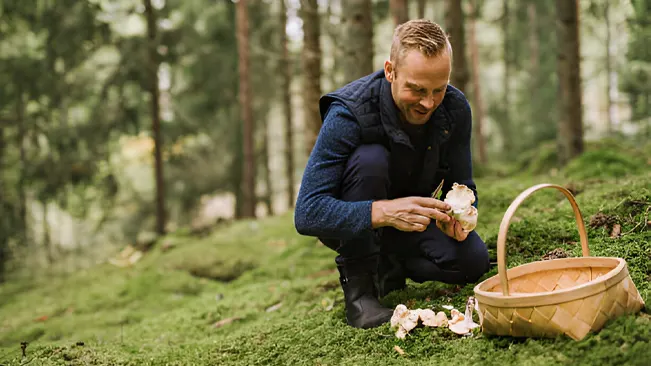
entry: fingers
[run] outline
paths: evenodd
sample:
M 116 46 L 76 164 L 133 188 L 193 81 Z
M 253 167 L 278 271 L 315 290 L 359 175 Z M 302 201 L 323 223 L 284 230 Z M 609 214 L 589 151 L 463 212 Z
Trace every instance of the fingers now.
M 426 226 L 430 224 L 431 220 L 428 216 L 419 214 L 413 214 L 408 218 L 409 223 L 413 224 L 417 224 Z
M 450 221 L 450 217 L 446 214 L 442 212 L 437 209 L 427 207 L 419 206 L 415 206 L 414 211 L 416 213 L 430 218 L 439 221 L 445 222 L 449 222 Z
M 399 230 L 408 232 L 413 231 L 424 231 L 430 223 L 431 219 L 425 216 L 413 213 L 409 213 L 411 214 L 405 215 L 398 220 L 396 222 L 393 226 Z
M 429 223 L 425 224 L 421 222 L 414 222 L 404 221 L 399 225 L 395 226 L 398 230 L 408 232 L 420 232 L 425 231 Z
M 438 228 L 445 234 L 448 236 L 453 237 L 454 235 L 454 230 L 449 230 L 454 227 L 449 223 L 441 222 L 442 221 L 437 221 L 436 223 Z
M 449 210 L 450 208 L 449 204 L 437 199 L 428 197 L 414 197 L 414 202 L 419 205 L 430 208 L 437 209 L 445 211 Z
M 422 232 L 426 230 L 427 226 L 427 225 L 420 224 L 416 223 L 413 223 L 412 226 L 413 231 Z
M 456 240 L 460 241 L 464 241 L 467 237 L 469 233 L 463 230 L 461 223 L 459 221 L 455 221 L 454 230 L 454 232 Z

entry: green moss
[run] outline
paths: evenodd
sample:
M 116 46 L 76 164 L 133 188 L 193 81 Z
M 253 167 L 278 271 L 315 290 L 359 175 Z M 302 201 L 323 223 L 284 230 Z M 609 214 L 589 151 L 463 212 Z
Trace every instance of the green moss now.
M 20 341 L 28 341 L 27 360 L 36 365 L 316 365 L 395 365 L 399 364 L 512 365 L 641 365 L 651 358 L 651 322 L 647 314 L 625 316 L 608 323 L 603 330 L 577 343 L 562 336 L 557 339 L 518 339 L 477 334 L 471 338 L 460 338 L 443 329 L 416 328 L 406 340 L 397 340 L 387 324 L 372 330 L 358 330 L 345 325 L 343 295 L 339 287 L 332 252 L 312 239 L 295 234 L 290 213 L 276 218 L 228 224 L 205 237 L 194 237 L 186 234 L 160 239 L 158 245 L 132 268 L 119 268 L 106 264 L 66 277 L 52 277 L 32 282 L 11 283 L 0 286 L 0 365 L 21 365 Z M 591 181 L 545 176 L 509 179 L 479 178 L 480 199 L 478 231 L 495 255 L 498 228 L 506 209 L 519 193 L 532 185 L 545 182 L 581 186 L 576 198 L 586 223 L 591 254 L 626 258 L 630 274 L 646 303 L 651 299 L 651 240 L 645 220 L 651 204 L 651 173 L 642 170 L 635 175 Z M 506 237 L 509 267 L 534 261 L 551 249 L 562 247 L 575 256 L 582 255 L 572 209 L 564 196 L 548 188 L 533 194 L 517 210 Z M 409 282 L 407 289 L 389 294 L 382 301 L 390 307 L 403 302 L 417 307 L 434 307 L 449 304 L 462 308 L 473 287 Z M 589 226 L 591 216 L 599 213 L 610 218 L 606 226 Z M 610 238 L 613 223 L 621 225 L 622 237 Z M 220 270 L 233 276 L 230 282 L 215 280 Z M 219 321 L 233 316 L 239 319 L 221 327 L 213 326 Z M 174 247 L 163 249 L 166 239 L 173 241 Z M 401 356 L 393 349 L 397 344 L 406 354 Z M 197 276 L 196 268 L 211 274 Z M 237 268 L 237 263 L 250 264 L 245 268 Z M 483 278 L 497 274 L 495 268 Z M 271 306 L 279 304 L 275 311 L 267 311 Z
M 639 173 L 649 168 L 646 161 L 638 156 L 627 155 L 613 150 L 599 150 L 595 151 L 587 151 L 577 158 L 569 162 L 563 171 L 567 177 L 580 180 L 591 179 L 620 178 Z

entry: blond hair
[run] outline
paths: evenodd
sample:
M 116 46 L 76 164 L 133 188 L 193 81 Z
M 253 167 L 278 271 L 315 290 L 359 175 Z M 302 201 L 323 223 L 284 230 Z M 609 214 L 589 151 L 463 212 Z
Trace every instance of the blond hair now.
M 419 50 L 422 54 L 428 57 L 435 57 L 440 55 L 447 49 L 452 57 L 452 50 L 446 32 L 437 24 L 425 19 L 417 19 L 408 21 L 400 25 L 394 30 L 392 43 L 390 53 L 390 60 L 393 64 L 395 68 L 404 55 L 409 51 L 415 49 Z

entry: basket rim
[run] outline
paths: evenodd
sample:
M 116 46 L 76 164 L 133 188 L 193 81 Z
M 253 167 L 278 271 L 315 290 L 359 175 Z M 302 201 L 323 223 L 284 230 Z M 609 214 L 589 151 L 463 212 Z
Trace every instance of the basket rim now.
M 499 292 L 483 290 L 500 284 L 499 273 L 481 282 L 474 287 L 475 298 L 481 303 L 502 308 L 509 307 L 525 307 L 551 305 L 572 301 L 590 296 L 606 290 L 628 276 L 626 261 L 622 258 L 614 257 L 599 257 L 587 256 L 585 257 L 567 258 L 530 262 L 507 270 L 507 277 L 511 280 L 532 273 L 556 269 L 590 267 L 608 267 L 612 269 L 604 275 L 580 285 L 561 290 L 531 293 L 517 293 L 506 296 Z

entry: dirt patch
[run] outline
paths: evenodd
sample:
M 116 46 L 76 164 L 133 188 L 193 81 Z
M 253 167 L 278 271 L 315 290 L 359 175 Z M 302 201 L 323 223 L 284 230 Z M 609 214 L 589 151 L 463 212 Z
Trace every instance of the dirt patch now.
M 590 227 L 595 228 L 603 227 L 608 228 L 613 224 L 615 223 L 616 219 L 614 216 L 607 215 L 601 212 L 599 212 L 591 217 L 589 223 Z

